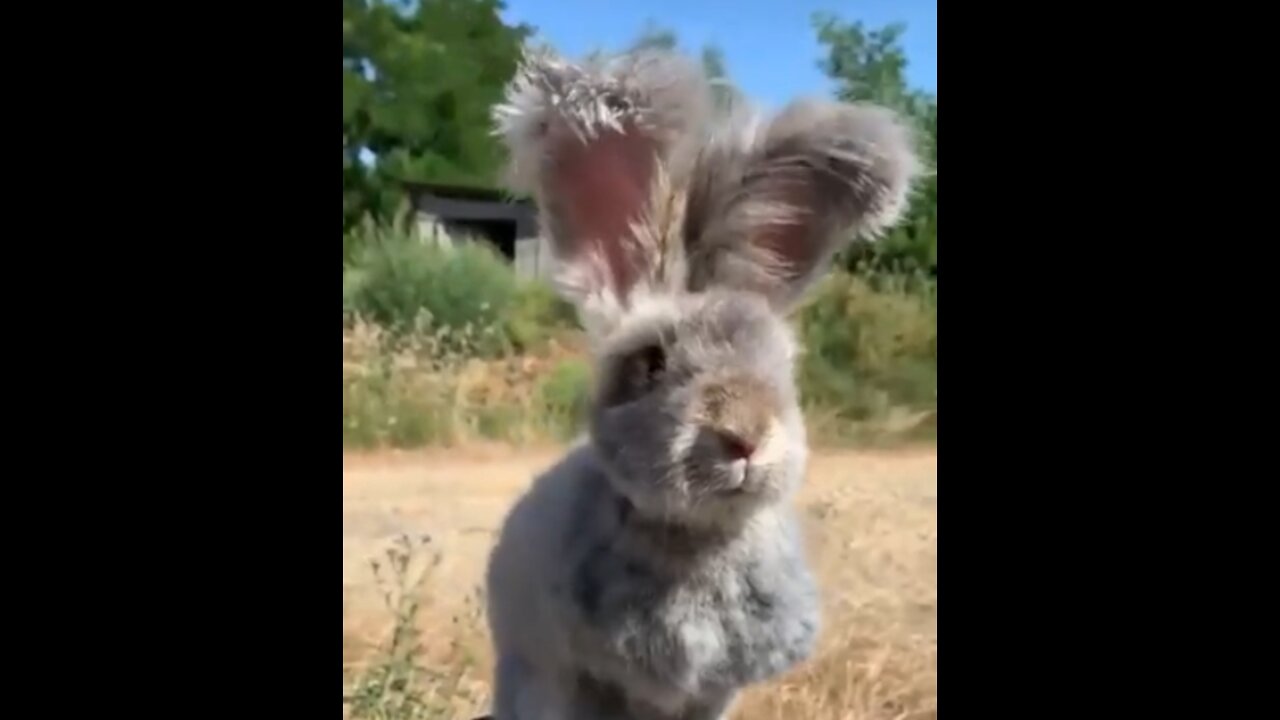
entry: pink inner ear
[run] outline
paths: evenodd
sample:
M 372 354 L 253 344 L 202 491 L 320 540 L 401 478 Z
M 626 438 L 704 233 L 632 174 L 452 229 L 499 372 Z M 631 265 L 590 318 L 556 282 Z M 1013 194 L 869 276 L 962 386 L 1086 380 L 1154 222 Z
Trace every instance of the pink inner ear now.
M 624 297 L 639 277 L 643 260 L 635 254 L 629 224 L 635 221 L 647 202 L 656 154 L 656 142 L 629 125 L 623 132 L 603 130 L 585 143 L 571 133 L 563 138 L 556 149 L 552 182 L 558 196 L 563 199 L 562 215 L 574 257 L 580 258 L 595 250 L 607 264 L 615 290 Z
M 780 205 L 791 208 L 795 215 L 786 221 L 763 224 L 752 233 L 749 242 L 769 253 L 785 267 L 785 276 L 788 280 L 803 275 L 815 261 L 818 250 L 811 228 L 815 220 L 809 207 L 813 204 L 812 189 L 807 183 L 792 181 L 775 188 L 771 200 Z

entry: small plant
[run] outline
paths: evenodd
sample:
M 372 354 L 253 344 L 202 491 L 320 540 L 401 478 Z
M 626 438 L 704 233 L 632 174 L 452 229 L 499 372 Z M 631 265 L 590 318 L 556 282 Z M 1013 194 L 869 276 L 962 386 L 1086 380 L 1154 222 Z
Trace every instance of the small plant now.
M 393 624 L 389 638 L 378 650 L 372 662 L 357 680 L 349 700 L 351 720 L 423 720 L 445 717 L 447 709 L 429 688 L 438 680 L 422 663 L 424 649 L 418 624 L 424 586 L 432 570 L 439 564 L 440 554 L 431 552 L 425 567 L 419 564 L 420 556 L 430 543 L 430 537 L 412 538 L 402 535 L 387 551 L 384 560 L 372 560 L 371 566 L 386 608 L 392 614 Z
M 377 589 L 391 618 L 391 628 L 384 641 L 378 645 L 362 671 L 349 684 L 344 676 L 344 720 L 454 720 L 459 717 L 470 720 L 478 709 L 489 705 L 486 685 L 475 676 L 488 659 L 482 656 L 487 644 L 478 632 L 483 623 L 484 596 L 482 588 L 472 592 L 445 631 L 429 633 L 429 648 L 421 631 L 432 599 L 428 585 L 443 556 L 432 546 L 430 537 L 401 535 L 394 540 L 382 558 L 370 562 Z

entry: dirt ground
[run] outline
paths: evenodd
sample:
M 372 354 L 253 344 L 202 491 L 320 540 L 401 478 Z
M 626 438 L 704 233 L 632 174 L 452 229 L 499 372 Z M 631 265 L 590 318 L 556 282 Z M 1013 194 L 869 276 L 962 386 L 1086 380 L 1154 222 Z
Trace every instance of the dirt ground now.
M 781 691 L 749 695 L 737 717 L 874 718 L 936 718 L 937 457 L 933 450 L 872 452 L 815 452 L 799 503 L 808 527 L 810 553 L 821 582 L 827 609 L 824 651 L 811 664 L 781 684 Z M 520 451 L 495 449 L 343 456 L 343 500 L 344 665 L 358 660 L 363 643 L 374 640 L 387 624 L 368 564 L 399 534 L 428 535 L 441 558 L 430 583 L 431 603 L 437 613 L 461 607 L 481 582 L 486 558 L 505 512 L 537 473 L 556 462 L 558 450 Z

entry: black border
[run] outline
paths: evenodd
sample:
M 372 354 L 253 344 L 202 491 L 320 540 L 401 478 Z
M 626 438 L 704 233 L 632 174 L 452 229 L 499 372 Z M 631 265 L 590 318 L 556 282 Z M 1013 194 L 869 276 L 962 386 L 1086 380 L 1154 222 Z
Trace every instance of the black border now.
M 1164 63 L 1186 49 L 1154 49 L 1149 28 L 1111 14 L 1052 12 L 1044 15 L 950 4 L 943 34 L 953 130 L 947 165 L 954 177 L 949 225 L 945 371 L 945 419 L 939 431 L 941 530 L 939 576 L 940 699 L 956 718 L 1226 717 L 1230 700 L 1215 692 L 1212 710 L 1196 710 L 1195 692 L 1208 689 L 1196 660 L 1239 653 L 1200 647 L 1205 639 L 1180 629 L 1181 618 L 1220 617 L 1206 606 L 1186 607 L 1187 597 L 1213 594 L 1188 579 L 1190 517 L 1199 538 L 1211 533 L 1213 490 L 1179 494 L 1172 479 L 1207 469 L 1194 455 L 1213 423 L 1192 406 L 1205 369 L 1182 375 L 1179 335 L 1194 334 L 1178 306 L 1189 289 L 1187 261 L 1196 258 L 1185 224 L 1197 201 L 1182 155 L 1158 138 L 1181 111 Z M 1184 140 L 1206 134 L 1198 128 L 1177 135 Z
M 120 341 L 110 345 L 151 382 L 153 396 L 126 401 L 126 408 L 147 415 L 142 439 L 121 420 L 115 453 L 142 454 L 121 470 L 143 464 L 133 478 L 112 480 L 114 510 L 92 549 L 110 554 L 108 593 L 96 592 L 86 626 L 123 636 L 109 646 L 113 662 L 86 668 L 94 678 L 113 673 L 110 692 L 86 696 L 91 707 L 159 708 L 163 716 L 314 718 L 337 714 L 336 592 L 338 464 L 324 441 L 327 411 L 335 336 L 338 243 L 332 217 L 317 211 L 338 189 L 321 162 L 325 117 L 337 113 L 337 74 L 322 70 L 337 35 L 336 10 L 262 2 L 248 6 L 212 6 L 153 17 L 140 67 L 153 110 L 129 115 L 130 124 L 146 126 L 140 181 L 106 189 L 147 195 L 120 200 L 118 217 L 135 217 L 134 227 L 155 237 L 145 253 L 158 261 L 151 267 L 134 266 L 127 277 L 149 288 L 132 298 L 143 315 L 117 314 L 145 333 L 146 350 Z

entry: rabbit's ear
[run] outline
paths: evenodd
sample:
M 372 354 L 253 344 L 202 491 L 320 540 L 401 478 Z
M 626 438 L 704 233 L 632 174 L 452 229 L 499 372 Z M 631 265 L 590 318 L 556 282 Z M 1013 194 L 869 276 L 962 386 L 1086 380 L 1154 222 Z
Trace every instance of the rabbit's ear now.
M 744 115 L 731 119 L 700 155 L 689 192 L 684 231 L 688 268 L 687 287 L 695 292 L 715 285 L 762 292 L 781 311 L 789 310 L 826 269 L 833 256 L 857 236 L 871 238 L 896 223 L 904 210 L 911 185 L 920 170 L 910 131 L 890 112 L 881 108 L 822 101 L 795 102 L 769 122 L 761 124 Z
M 560 269 L 558 280 L 563 292 L 582 306 L 596 300 L 621 308 L 636 287 L 655 280 L 663 262 L 665 233 L 654 232 L 655 205 L 669 201 L 658 188 L 665 186 L 674 158 L 693 156 L 689 148 L 677 153 L 678 146 L 690 142 L 706 111 L 706 85 L 697 67 L 678 57 L 659 53 L 643 53 L 573 65 L 545 52 L 529 53 L 494 115 L 510 155 L 508 183 L 515 191 L 532 193 L 537 200 L 544 237 L 549 240 Z

